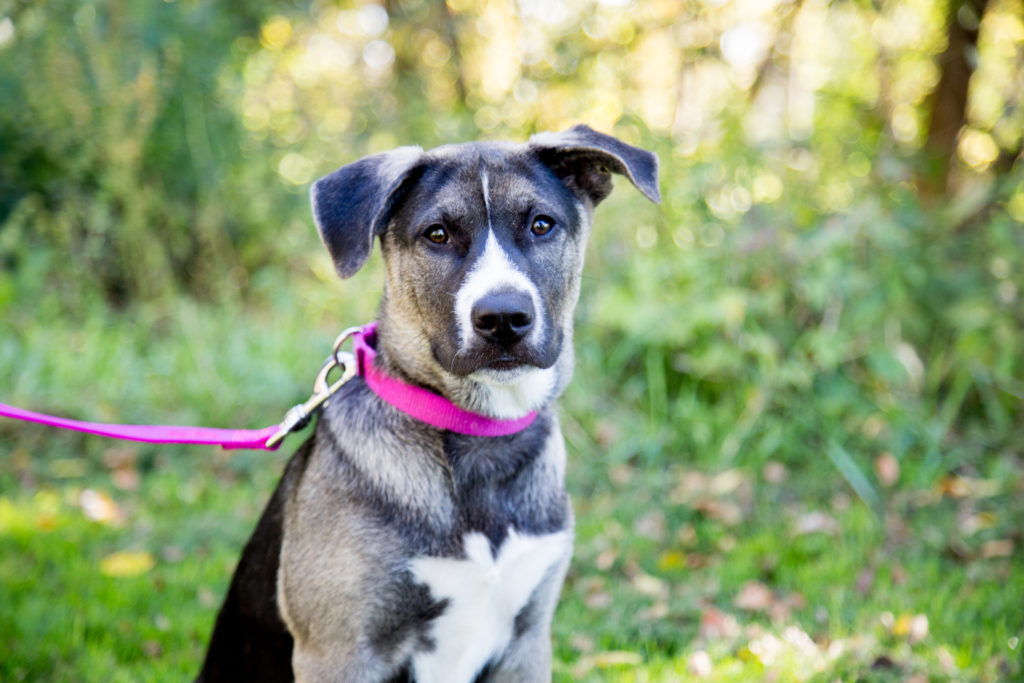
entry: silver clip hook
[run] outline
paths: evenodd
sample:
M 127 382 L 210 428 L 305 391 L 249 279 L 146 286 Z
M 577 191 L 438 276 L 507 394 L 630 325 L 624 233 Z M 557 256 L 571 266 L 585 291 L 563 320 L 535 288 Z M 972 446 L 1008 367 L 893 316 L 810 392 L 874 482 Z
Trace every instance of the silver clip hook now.
M 277 447 L 288 434 L 306 426 L 313 414 L 327 404 L 332 395 L 356 374 L 357 370 L 355 355 L 340 351 L 340 347 L 347 339 L 360 330 L 359 326 L 347 329 L 338 336 L 334 343 L 331 355 L 326 359 L 318 373 L 314 382 L 312 395 L 304 402 L 296 405 L 287 411 L 276 433 L 267 439 L 266 446 L 272 449 Z M 329 383 L 329 376 L 332 370 L 338 367 L 342 368 L 342 376 L 333 383 Z

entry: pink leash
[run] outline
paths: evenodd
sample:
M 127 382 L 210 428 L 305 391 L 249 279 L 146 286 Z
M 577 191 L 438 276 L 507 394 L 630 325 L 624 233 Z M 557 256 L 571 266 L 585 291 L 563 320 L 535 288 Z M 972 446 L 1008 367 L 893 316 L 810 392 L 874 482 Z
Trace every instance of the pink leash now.
M 158 426 L 94 423 L 51 416 L 0 403 L 0 416 L 113 438 L 152 443 L 174 443 L 219 445 L 226 449 L 239 449 L 243 448 L 275 450 L 280 443 L 268 447 L 267 440 L 280 430 L 277 425 L 256 430 L 242 430 L 181 426 Z
M 309 400 L 290 409 L 281 424 L 258 429 L 242 430 L 184 426 L 125 425 L 89 422 L 51 416 L 0 403 L 0 416 L 113 438 L 151 443 L 169 443 L 219 445 L 226 449 L 250 449 L 277 450 L 286 435 L 304 426 L 312 415 L 354 374 L 360 374 L 371 389 L 383 400 L 414 418 L 437 428 L 474 436 L 503 436 L 522 431 L 536 420 L 537 413 L 533 412 L 515 420 L 500 420 L 462 409 L 441 396 L 420 387 L 407 384 L 381 372 L 375 365 L 376 352 L 372 345 L 375 341 L 377 322 L 348 330 L 335 341 L 334 351 L 321 369 Z M 339 352 L 340 345 L 349 337 L 353 338 L 355 357 Z M 328 375 L 334 367 L 343 367 L 344 375 L 333 384 L 328 384 Z

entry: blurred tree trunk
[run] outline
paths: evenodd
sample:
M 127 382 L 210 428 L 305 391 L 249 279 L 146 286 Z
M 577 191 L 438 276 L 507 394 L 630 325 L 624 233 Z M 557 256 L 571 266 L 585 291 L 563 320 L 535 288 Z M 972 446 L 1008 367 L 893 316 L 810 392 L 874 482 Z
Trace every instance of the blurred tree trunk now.
M 948 189 L 960 132 L 965 123 L 970 80 L 976 65 L 976 52 L 980 24 L 989 0 L 949 0 L 947 11 L 947 46 L 939 59 L 940 77 L 937 85 L 928 100 L 929 120 L 925 149 L 925 166 L 919 179 L 920 192 L 927 198 L 941 197 Z

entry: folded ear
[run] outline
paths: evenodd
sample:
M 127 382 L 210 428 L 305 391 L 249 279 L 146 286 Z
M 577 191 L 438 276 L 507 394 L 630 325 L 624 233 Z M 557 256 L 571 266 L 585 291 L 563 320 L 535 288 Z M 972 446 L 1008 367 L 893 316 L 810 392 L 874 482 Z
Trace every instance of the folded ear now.
M 315 182 L 311 189 L 311 200 L 314 219 L 320 235 L 332 258 L 341 277 L 346 278 L 354 274 L 366 261 L 371 250 L 374 236 L 379 235 L 385 230 L 399 189 L 409 177 L 424 152 L 418 147 L 401 147 L 389 152 L 369 156 L 339 169 Z
M 658 159 L 655 154 L 629 145 L 611 136 L 597 132 L 585 125 L 578 125 L 568 130 L 558 133 L 541 133 L 531 137 L 528 144 L 539 156 L 540 160 L 560 178 L 573 193 L 595 205 L 605 198 L 612 190 L 611 173 L 617 173 L 625 176 L 651 201 L 660 203 L 660 192 L 658 186 Z

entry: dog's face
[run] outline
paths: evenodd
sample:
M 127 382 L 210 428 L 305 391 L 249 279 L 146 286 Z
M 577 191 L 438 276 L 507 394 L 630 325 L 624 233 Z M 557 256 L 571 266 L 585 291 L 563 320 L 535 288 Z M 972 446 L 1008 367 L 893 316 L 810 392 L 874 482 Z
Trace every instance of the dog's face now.
M 425 153 L 417 148 L 404 148 L 358 161 L 317 182 L 313 189 L 313 208 L 319 230 L 343 278 L 355 272 L 367 258 L 374 234 L 380 236 L 388 277 L 381 318 L 382 339 L 392 363 L 417 380 L 436 387 L 456 401 L 500 417 L 515 417 L 538 407 L 563 388 L 571 368 L 572 313 L 578 296 L 583 259 L 593 208 L 611 189 L 610 172 L 626 174 L 650 199 L 657 201 L 657 161 L 655 156 L 581 126 L 564 133 L 535 135 L 527 144 L 477 143 L 445 146 Z

